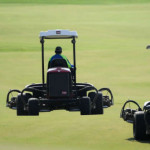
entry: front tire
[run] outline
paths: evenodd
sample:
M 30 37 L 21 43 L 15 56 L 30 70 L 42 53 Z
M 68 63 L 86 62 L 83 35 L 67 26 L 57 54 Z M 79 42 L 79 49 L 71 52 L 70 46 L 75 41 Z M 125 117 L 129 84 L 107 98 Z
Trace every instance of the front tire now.
M 18 94 L 18 96 L 16 100 L 17 112 L 17 116 L 22 116 L 26 115 L 26 111 L 24 110 L 24 106 L 23 102 L 21 98 L 21 94 Z M 24 99 L 24 94 L 23 97 Z
M 144 111 L 138 111 L 140 112 L 136 112 L 134 115 L 133 128 L 133 134 L 135 139 L 138 140 L 145 140 L 147 138 L 146 131 L 146 126 L 144 118 Z
M 91 114 L 91 101 L 89 97 L 82 97 L 80 100 L 80 111 L 81 115 L 87 115 Z
M 96 94 L 95 92 L 91 92 L 87 95 L 92 99 L 93 106 L 92 110 L 92 114 L 103 114 L 104 113 L 103 108 L 103 96 L 101 92 L 98 92 L 98 95 L 96 100 L 95 101 L 94 103 L 93 99 L 95 98 Z
M 30 98 L 28 104 L 28 114 L 31 116 L 38 116 L 39 114 L 39 103 L 37 98 Z
M 103 108 L 103 96 L 101 92 L 98 92 L 98 96 L 95 103 L 95 107 L 92 111 L 92 114 L 103 114 L 104 113 Z

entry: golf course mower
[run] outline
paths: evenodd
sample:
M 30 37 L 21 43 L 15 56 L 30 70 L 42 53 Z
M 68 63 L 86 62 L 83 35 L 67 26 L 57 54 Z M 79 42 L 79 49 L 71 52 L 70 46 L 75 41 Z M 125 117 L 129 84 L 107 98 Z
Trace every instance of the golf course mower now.
M 13 89 L 8 92 L 6 102 L 8 107 L 12 109 L 16 109 L 18 116 L 35 116 L 39 115 L 39 112 L 47 112 L 62 109 L 70 111 L 80 111 L 80 115 L 90 115 L 103 114 L 103 108 L 112 106 L 114 104 L 113 95 L 109 88 L 103 88 L 98 90 L 92 85 L 88 83 L 77 83 L 76 80 L 76 50 L 75 52 L 76 39 L 78 35 L 76 31 L 62 30 L 49 30 L 45 32 L 40 32 L 40 40 L 42 52 L 42 84 L 34 84 L 28 85 L 22 90 Z M 48 65 L 47 76 L 47 80 L 45 83 L 44 64 L 44 43 L 46 39 L 71 39 L 73 46 L 73 67 L 68 69 L 67 63 L 65 59 L 54 59 L 50 64 L 50 61 Z M 13 96 L 15 92 L 17 96 Z M 102 93 L 106 93 L 105 95 Z
M 124 119 L 122 120 L 129 122 L 129 123 L 133 123 L 133 135 L 136 140 L 145 140 L 149 138 L 150 138 L 150 101 L 144 103 L 144 105 L 143 109 L 140 107 L 138 103 L 132 100 L 127 100 L 129 101 L 126 101 L 121 110 L 121 112 L 120 117 Z M 131 102 L 132 103 L 137 107 L 133 109 L 129 106 L 131 106 Z M 129 107 L 125 107 L 128 105 Z
M 136 101 L 132 100 L 129 100 L 125 102 L 121 110 L 120 116 L 123 120 L 128 122 L 129 123 L 133 123 L 133 135 L 136 140 L 145 140 L 149 138 L 150 140 L 150 101 L 145 102 L 143 108 L 143 110 L 140 106 Z M 146 49 L 150 49 L 150 45 L 149 44 L 146 48 Z M 132 108 L 131 108 L 131 105 L 134 107 L 135 108 Z M 133 106 L 132 103 L 133 104 L 135 105 Z

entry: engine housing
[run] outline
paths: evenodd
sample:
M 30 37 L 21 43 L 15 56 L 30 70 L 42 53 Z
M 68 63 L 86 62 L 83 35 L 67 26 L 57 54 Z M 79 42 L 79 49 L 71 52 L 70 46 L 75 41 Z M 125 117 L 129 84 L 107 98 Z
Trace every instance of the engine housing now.
M 71 72 L 69 68 L 66 68 L 58 67 L 56 68 L 50 68 L 47 72 L 47 93 L 48 97 L 54 97 L 52 98 L 63 97 L 70 97 L 70 96 L 72 92 L 72 85 Z

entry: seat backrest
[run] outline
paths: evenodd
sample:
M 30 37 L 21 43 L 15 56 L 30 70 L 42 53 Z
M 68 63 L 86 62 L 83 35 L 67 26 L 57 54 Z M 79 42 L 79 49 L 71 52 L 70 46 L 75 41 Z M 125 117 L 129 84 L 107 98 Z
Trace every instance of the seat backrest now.
M 59 67 L 63 67 L 68 68 L 68 67 L 67 63 L 65 59 L 56 59 L 52 60 L 52 62 L 49 62 L 48 67 L 48 68 Z

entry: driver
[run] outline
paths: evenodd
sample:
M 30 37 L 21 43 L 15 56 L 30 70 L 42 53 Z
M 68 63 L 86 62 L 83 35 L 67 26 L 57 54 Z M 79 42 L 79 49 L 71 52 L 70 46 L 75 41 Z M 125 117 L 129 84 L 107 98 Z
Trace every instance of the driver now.
M 69 68 L 75 67 L 73 66 L 75 65 L 71 65 L 71 64 L 67 58 L 66 56 L 62 55 L 61 56 L 62 50 L 63 49 L 59 46 L 57 46 L 55 50 L 55 52 L 56 54 L 52 56 L 49 60 L 50 64 L 54 59 L 65 59 L 67 63 L 68 67 Z

